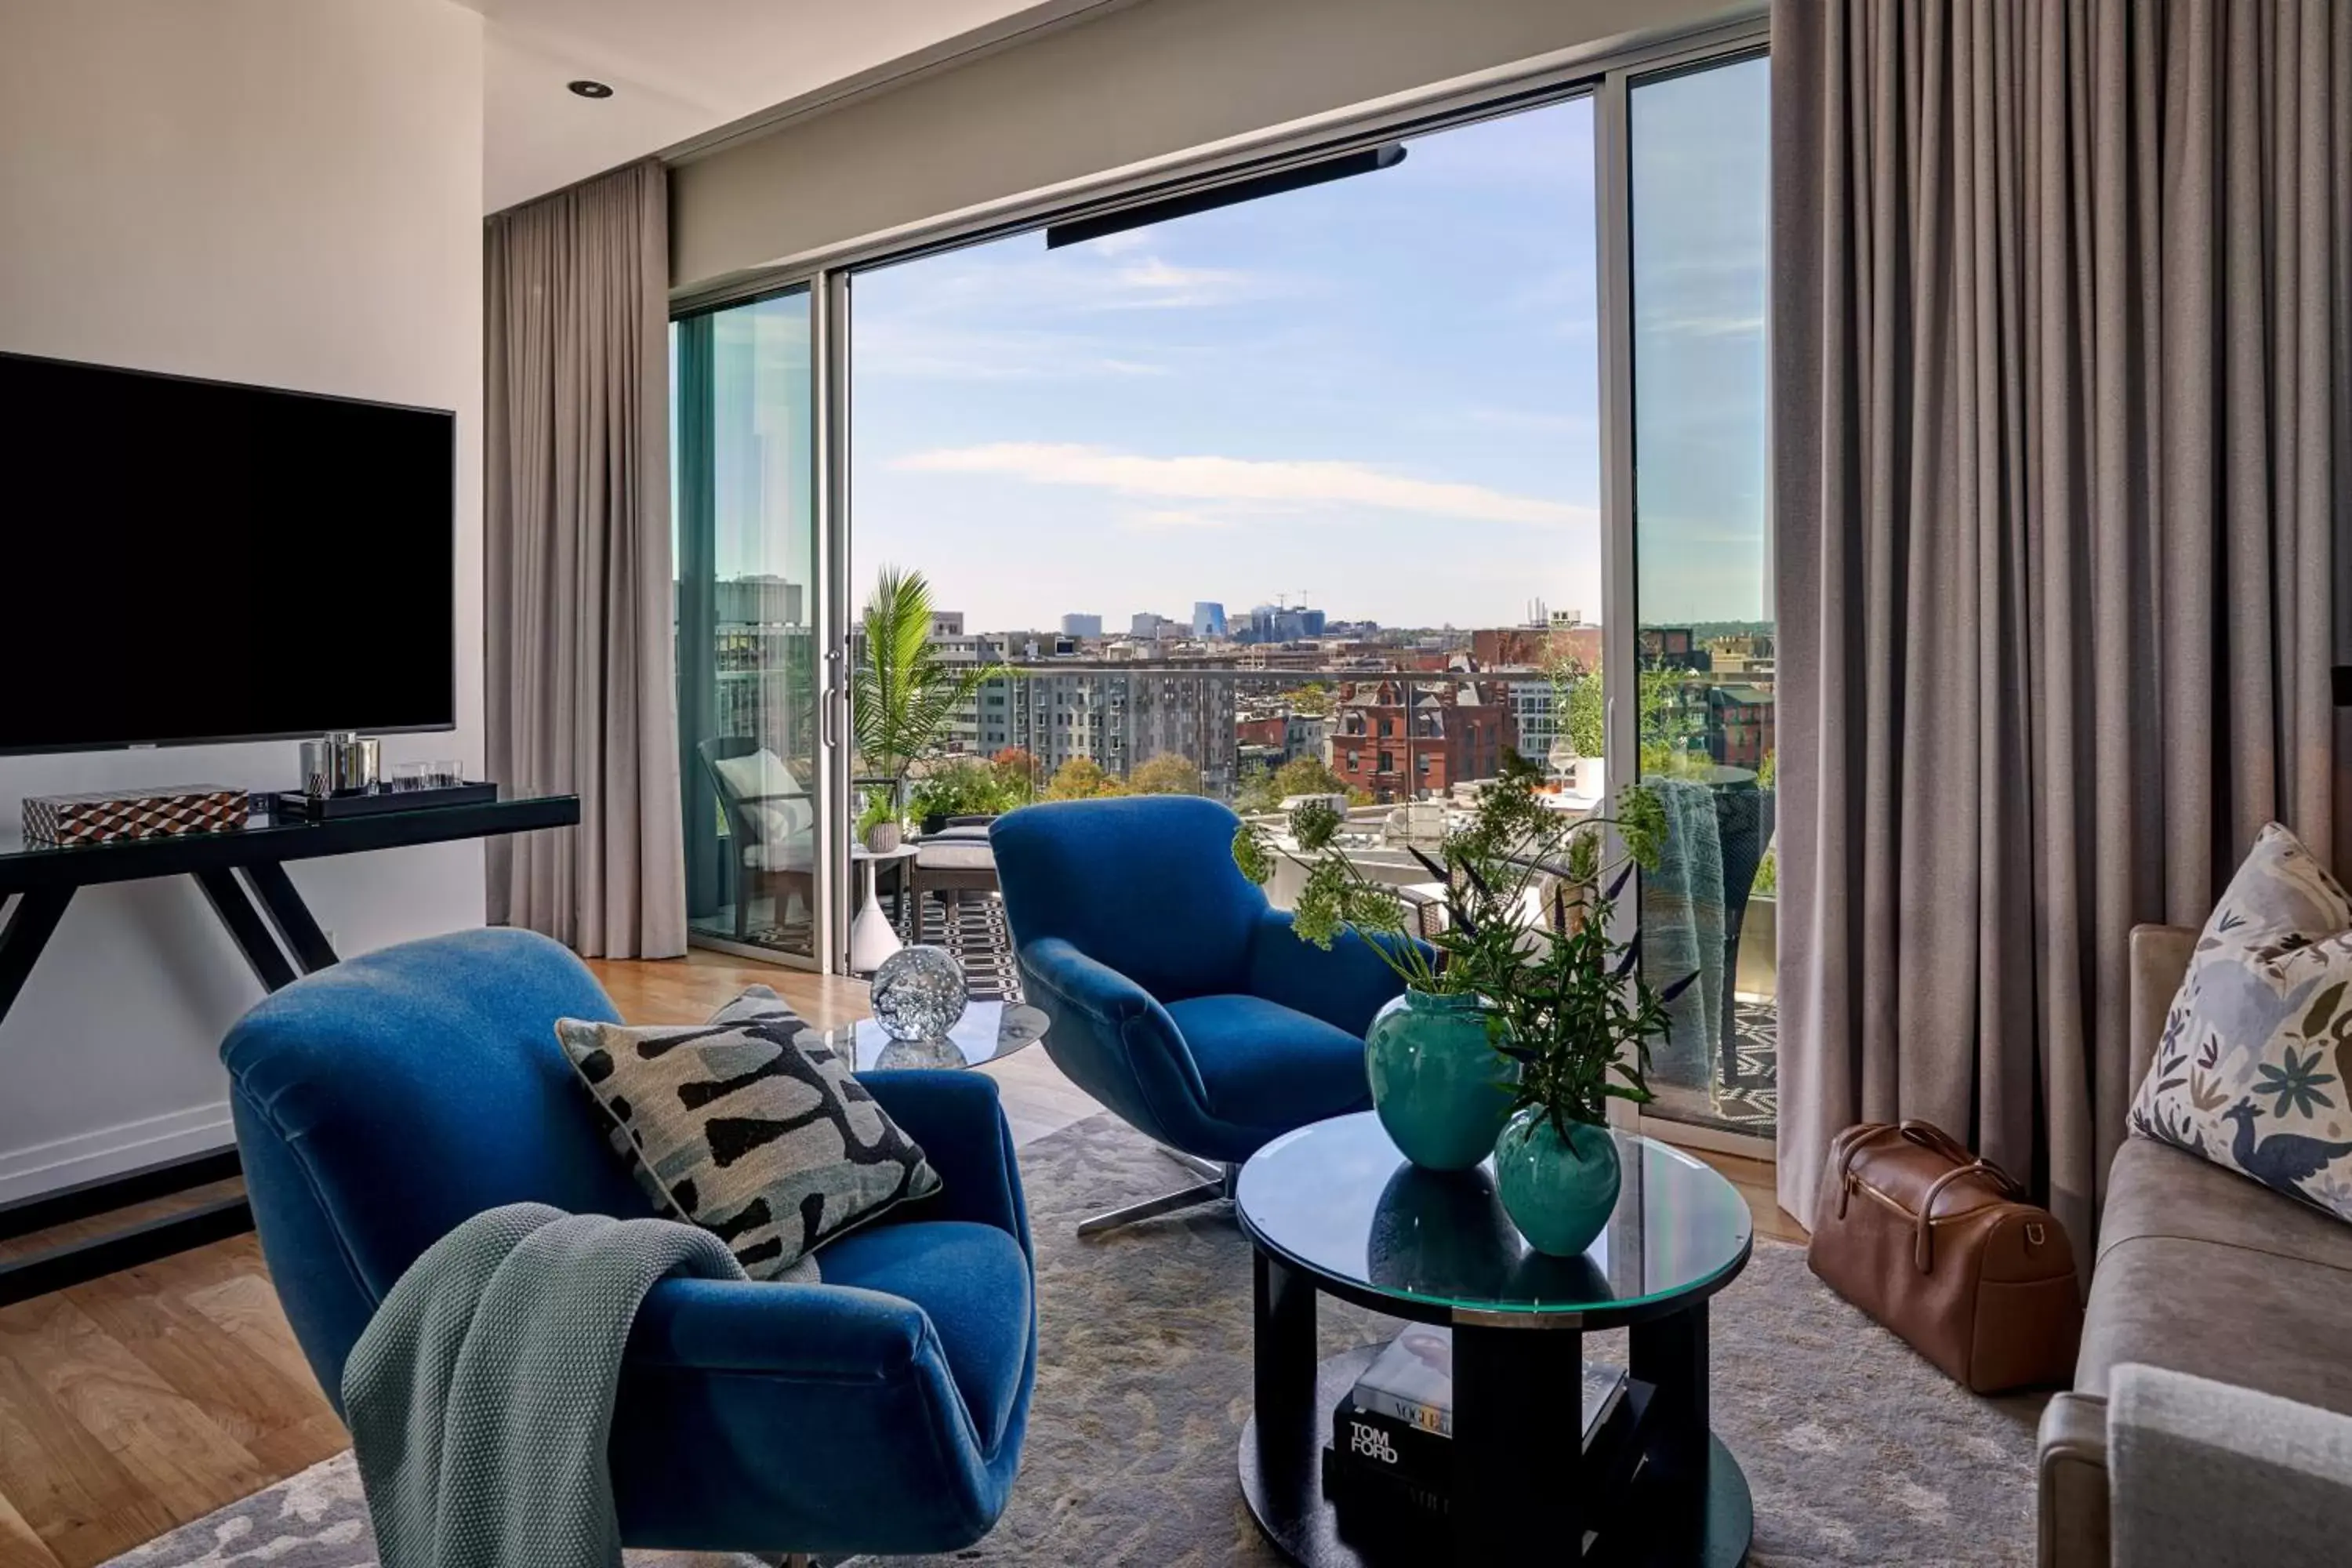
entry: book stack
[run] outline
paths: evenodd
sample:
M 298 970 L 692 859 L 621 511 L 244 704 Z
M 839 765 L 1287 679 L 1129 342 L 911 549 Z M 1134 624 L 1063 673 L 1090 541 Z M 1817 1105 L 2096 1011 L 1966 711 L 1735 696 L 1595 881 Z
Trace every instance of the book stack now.
M 1341 1538 L 1360 1542 L 1398 1536 L 1435 1540 L 1447 1523 L 1453 1492 L 1453 1395 L 1451 1330 L 1418 1325 L 1407 1328 L 1384 1348 L 1334 1411 L 1332 1443 L 1324 1455 L 1325 1492 L 1335 1509 Z M 1608 1363 L 1587 1363 L 1582 1373 L 1581 1443 L 1586 1455 L 1614 1441 L 1613 1434 L 1629 1421 L 1626 1372 Z

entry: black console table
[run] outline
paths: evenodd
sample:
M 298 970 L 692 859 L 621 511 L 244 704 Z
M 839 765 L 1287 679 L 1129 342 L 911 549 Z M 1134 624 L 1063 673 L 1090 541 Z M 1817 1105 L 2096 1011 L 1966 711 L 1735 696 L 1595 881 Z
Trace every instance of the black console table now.
M 565 795 L 427 807 L 317 823 L 255 816 L 242 830 L 66 847 L 25 843 L 11 826 L 0 838 L 0 904 L 15 895 L 15 904 L 0 931 L 0 1026 L 78 889 L 102 884 L 186 875 L 194 879 L 266 991 L 275 991 L 336 962 L 337 956 L 284 870 L 286 862 L 569 826 L 581 820 L 578 796 Z M 0 1304 L 17 1301 L 252 1229 L 251 1210 L 242 1195 L 212 1200 L 170 1215 L 0 1263 Z M 241 1169 L 234 1147 L 167 1162 L 0 1205 L 0 1241 L 236 1176 Z

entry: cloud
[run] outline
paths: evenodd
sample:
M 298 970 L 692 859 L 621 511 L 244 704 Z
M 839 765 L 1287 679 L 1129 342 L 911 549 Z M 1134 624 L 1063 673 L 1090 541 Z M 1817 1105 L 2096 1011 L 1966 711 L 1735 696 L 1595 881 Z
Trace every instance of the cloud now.
M 1233 515 L 1196 509 L 1173 508 L 1144 510 L 1129 513 L 1120 520 L 1122 527 L 1130 532 L 1155 533 L 1230 531 L 1238 525 L 1239 519 Z
M 916 471 L 996 475 L 1043 484 L 1098 488 L 1127 495 L 1202 502 L 1255 503 L 1282 507 L 1352 506 L 1478 521 L 1543 526 L 1591 525 L 1597 521 L 1593 508 L 1501 491 L 1481 485 L 1412 478 L 1352 461 L 1245 459 L 1208 455 L 1157 458 L 1076 444 L 1007 442 L 915 453 L 898 458 L 893 466 Z
M 871 321 L 860 320 L 854 349 L 854 369 L 860 375 L 950 381 L 1066 381 L 1166 375 L 1169 366 L 1135 355 L 1136 345 L 1072 333 L 1022 330 L 985 331 L 953 324 L 928 325 L 884 317 Z
M 1737 337 L 1760 335 L 1766 328 L 1765 319 L 1761 313 L 1662 313 L 1643 318 L 1642 324 L 1645 329 L 1671 334 L 1706 338 Z
M 1096 301 L 1102 309 L 1155 309 L 1185 308 L 1223 303 L 1246 297 L 1255 290 L 1251 275 L 1235 269 L 1188 267 L 1171 263 L 1155 256 L 1146 256 L 1114 269 L 1108 276 L 1113 287 Z

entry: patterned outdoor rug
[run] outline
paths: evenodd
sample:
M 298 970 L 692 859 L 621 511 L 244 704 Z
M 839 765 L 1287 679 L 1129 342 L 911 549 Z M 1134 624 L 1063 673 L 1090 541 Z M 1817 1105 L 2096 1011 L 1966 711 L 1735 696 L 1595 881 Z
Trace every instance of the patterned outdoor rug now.
M 1251 1281 L 1248 1247 L 1229 1215 L 1209 1211 L 1139 1226 L 1084 1243 L 1071 1233 L 1083 1215 L 1172 1188 L 1181 1173 L 1142 1138 L 1101 1115 L 1030 1144 L 1021 1154 L 1038 1251 L 1042 1352 L 1031 1430 L 1012 1505 L 994 1532 L 974 1549 L 922 1566 L 1133 1564 L 1190 1568 L 1278 1563 L 1248 1518 L 1235 1479 L 1235 1448 L 1250 1399 Z M 1742 1464 L 1756 1496 L 1755 1564 L 2023 1565 L 2034 1558 L 2034 1432 L 2041 1399 L 1979 1400 L 1960 1390 L 1817 1282 L 1796 1247 L 1760 1242 L 1747 1272 L 1711 1305 L 1716 1429 Z M 118 1560 L 137 1568 L 355 1568 L 375 1562 L 347 1455 Z M 1321 1317 L 1332 1350 L 1381 1332 L 1381 1321 L 1323 1302 Z M 632 1568 L 698 1568 L 737 1560 L 631 1554 Z M 1594 1355 L 1622 1360 L 1617 1336 L 1596 1336 Z
M 1020 980 L 1002 898 L 995 893 L 962 892 L 954 921 L 950 921 L 946 902 L 938 896 L 922 899 L 920 936 L 908 931 L 904 912 L 897 918 L 901 939 L 942 947 L 957 956 L 962 966 L 969 994 L 974 1000 L 1022 1001 Z

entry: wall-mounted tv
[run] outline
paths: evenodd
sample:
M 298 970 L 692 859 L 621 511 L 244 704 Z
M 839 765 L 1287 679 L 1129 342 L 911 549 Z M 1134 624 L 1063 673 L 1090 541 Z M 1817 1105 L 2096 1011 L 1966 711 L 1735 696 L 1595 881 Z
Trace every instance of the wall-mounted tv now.
M 0 752 L 66 751 L 299 737 L 337 729 L 376 732 L 447 729 L 455 724 L 455 417 L 452 413 L 0 353 Z

